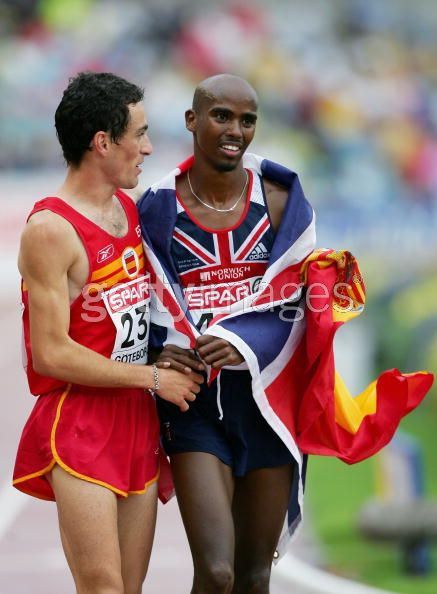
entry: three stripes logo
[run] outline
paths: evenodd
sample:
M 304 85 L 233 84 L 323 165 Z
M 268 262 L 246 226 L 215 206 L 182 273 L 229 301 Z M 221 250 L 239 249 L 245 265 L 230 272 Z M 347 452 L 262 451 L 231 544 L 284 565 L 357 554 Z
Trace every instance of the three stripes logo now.
M 269 253 L 267 249 L 261 241 L 253 250 L 248 257 L 248 260 L 268 260 L 269 258 Z

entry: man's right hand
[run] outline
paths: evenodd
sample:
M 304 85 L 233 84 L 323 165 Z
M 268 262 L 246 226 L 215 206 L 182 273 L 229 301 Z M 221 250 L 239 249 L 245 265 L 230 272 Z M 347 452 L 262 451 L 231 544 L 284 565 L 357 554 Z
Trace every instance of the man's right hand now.
M 157 366 L 160 368 L 162 363 L 170 363 L 170 368 L 182 373 L 189 374 L 193 372 L 200 372 L 205 370 L 205 365 L 198 357 L 193 350 L 183 348 L 169 344 L 164 347 L 159 356 L 156 362 Z
M 200 385 L 204 380 L 203 376 L 191 371 L 189 375 L 171 369 L 159 368 L 159 383 L 160 387 L 157 391 L 158 395 L 165 400 L 174 404 L 183 412 L 189 409 L 189 402 L 193 402 L 196 398 L 196 394 L 200 392 Z

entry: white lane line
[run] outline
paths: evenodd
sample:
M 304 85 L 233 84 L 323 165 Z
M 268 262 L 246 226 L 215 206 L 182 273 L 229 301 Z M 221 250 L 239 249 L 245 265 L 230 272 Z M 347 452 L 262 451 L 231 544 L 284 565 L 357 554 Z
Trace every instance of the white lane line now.
M 0 508 L 1 512 L 0 517 L 0 541 L 1 541 L 20 514 L 30 501 L 30 497 L 13 488 L 10 483 L 5 483 L 0 490 Z
M 334 575 L 312 566 L 298 559 L 289 553 L 274 569 L 274 574 L 289 584 L 290 586 L 303 588 L 309 594 L 396 594 L 390 591 L 381 590 L 340 577 Z

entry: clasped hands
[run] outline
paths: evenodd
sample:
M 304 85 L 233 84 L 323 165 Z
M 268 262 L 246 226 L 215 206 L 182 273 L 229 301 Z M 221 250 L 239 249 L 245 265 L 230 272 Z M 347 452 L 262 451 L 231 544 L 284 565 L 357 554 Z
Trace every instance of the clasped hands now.
M 243 357 L 237 349 L 226 340 L 209 335 L 202 335 L 197 339 L 195 350 L 182 348 L 175 345 L 166 345 L 160 354 L 157 361 L 158 367 L 162 363 L 170 364 L 172 369 L 188 374 L 193 371 L 197 372 L 205 370 L 206 365 L 210 365 L 215 369 L 219 369 L 225 366 L 231 366 L 238 365 L 244 361 Z

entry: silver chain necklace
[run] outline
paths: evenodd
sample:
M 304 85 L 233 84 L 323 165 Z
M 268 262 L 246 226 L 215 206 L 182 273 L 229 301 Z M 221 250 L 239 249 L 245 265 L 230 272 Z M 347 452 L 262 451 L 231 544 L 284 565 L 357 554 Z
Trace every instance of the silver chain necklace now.
M 217 208 L 203 201 L 194 191 L 191 184 L 190 174 L 188 169 L 187 176 L 188 184 L 191 192 L 196 199 L 203 205 L 208 208 L 217 212 L 224 213 L 230 212 L 234 210 L 241 200 L 245 192 L 248 182 L 249 177 L 247 171 L 245 171 L 246 175 L 246 179 L 241 194 L 235 203 L 230 208 L 224 209 Z

